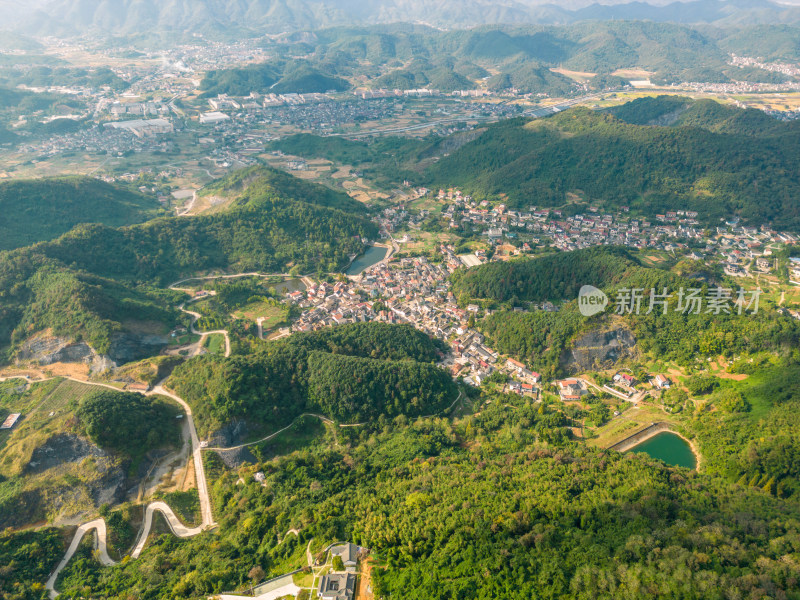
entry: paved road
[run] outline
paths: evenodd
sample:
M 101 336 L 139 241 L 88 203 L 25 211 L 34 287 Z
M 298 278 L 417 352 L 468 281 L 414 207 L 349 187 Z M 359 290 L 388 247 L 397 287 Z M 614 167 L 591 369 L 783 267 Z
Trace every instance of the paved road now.
M 198 435 L 196 429 L 191 409 L 187 403 L 181 398 L 169 391 L 159 384 L 147 394 L 153 395 L 157 394 L 166 396 L 172 399 L 182 406 L 187 416 L 191 440 L 195 471 L 195 477 L 197 484 L 201 507 L 202 525 L 203 528 L 217 526 L 214 521 L 204 468 L 202 457 L 202 451 Z
M 247 273 L 241 273 L 225 275 L 218 275 L 188 278 L 175 282 L 169 286 L 169 289 L 187 292 L 191 292 L 191 288 L 183 288 L 178 286 L 189 281 L 198 280 L 230 279 L 246 277 L 261 277 L 263 278 L 275 276 L 294 278 L 299 278 L 307 288 L 314 285 L 313 280 L 308 276 L 295 276 L 283 273 L 277 274 L 267 274 L 256 272 L 249 272 Z M 222 334 L 225 338 L 226 348 L 225 357 L 230 356 L 231 352 L 230 338 L 228 330 L 222 330 L 203 332 L 196 330 L 194 326 L 196 321 L 202 316 L 199 313 L 185 309 L 185 305 L 180 305 L 179 310 L 192 316 L 191 330 L 194 334 L 202 336 L 195 354 L 199 354 L 200 349 L 204 338 L 208 335 L 215 334 Z M 258 327 L 258 337 L 263 340 L 263 322 L 264 318 L 258 318 L 256 322 Z M 190 302 L 203 299 L 204 298 L 193 298 Z M 389 253 L 396 251 L 397 247 Z M 282 335 L 278 337 L 286 337 Z
M 99 548 L 98 556 L 101 563 L 105 566 L 112 566 L 116 563 L 108 556 L 106 543 L 107 535 L 105 521 L 101 518 L 99 518 L 79 526 L 67 551 L 59 564 L 46 583 L 46 587 L 51 598 L 55 598 L 58 594 L 55 590 L 54 585 L 59 574 L 67 564 L 77 550 L 80 543 L 84 535 L 92 531 L 97 532 L 97 541 Z
M 200 499 L 202 522 L 200 526 L 195 528 L 188 528 L 182 524 L 167 504 L 160 501 L 149 504 L 146 509 L 145 520 L 136 545 L 131 554 L 132 559 L 138 558 L 143 549 L 152 527 L 153 514 L 156 510 L 164 515 L 173 533 L 180 537 L 190 537 L 215 526 L 201 452 L 201 448 L 191 409 L 184 400 L 166 389 L 159 383 L 145 395 L 163 395 L 180 404 L 186 414 L 191 441 L 198 493 Z M 96 532 L 96 543 L 99 553 L 99 560 L 105 567 L 116 564 L 109 556 L 107 546 L 107 534 L 105 522 L 101 517 L 79 526 L 65 555 L 48 579 L 46 585 L 50 598 L 55 598 L 59 595 L 55 588 L 55 583 L 60 573 L 66 566 L 76 551 L 84 535 L 92 531 Z M 88 385 L 93 385 L 119 391 L 119 388 L 105 384 L 85 381 L 68 377 L 62 378 Z M 0 378 L 0 381 L 16 378 L 39 382 L 57 378 L 30 380 L 23 377 Z
M 191 537 L 204 531 L 207 527 L 203 525 L 193 528 L 188 528 L 182 524 L 169 506 L 165 502 L 158 501 L 150 504 L 146 507 L 145 515 L 144 526 L 139 535 L 137 543 L 130 555 L 132 559 L 137 559 L 143 550 L 152 527 L 154 513 L 157 511 L 164 515 L 171 530 L 177 536 L 183 538 Z
M 203 344 L 203 342 L 207 336 L 215 334 L 220 334 L 224 336 L 225 342 L 225 357 L 229 357 L 231 354 L 231 345 L 229 333 L 227 330 L 218 330 L 203 332 L 196 329 L 195 324 L 202 316 L 201 314 L 184 308 L 184 305 L 180 305 L 179 310 L 193 317 L 190 326 L 191 333 L 202 336 L 195 351 L 195 355 L 199 354 Z

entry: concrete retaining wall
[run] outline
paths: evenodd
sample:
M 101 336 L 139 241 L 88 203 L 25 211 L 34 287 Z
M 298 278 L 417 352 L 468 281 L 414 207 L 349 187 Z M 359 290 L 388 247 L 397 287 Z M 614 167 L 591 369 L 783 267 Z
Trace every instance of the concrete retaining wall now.
M 670 431 L 669 423 L 657 422 L 648 426 L 634 434 L 611 446 L 608 449 L 620 452 L 625 452 L 638 445 L 644 441 L 664 431 Z

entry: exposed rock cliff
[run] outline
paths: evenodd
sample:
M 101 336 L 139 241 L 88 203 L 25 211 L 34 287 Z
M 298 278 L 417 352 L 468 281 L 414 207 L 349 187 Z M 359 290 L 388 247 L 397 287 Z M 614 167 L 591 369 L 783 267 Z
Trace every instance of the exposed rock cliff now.
M 565 351 L 561 358 L 561 366 L 571 372 L 576 372 L 611 367 L 623 358 L 628 358 L 636 355 L 636 340 L 632 332 L 626 326 L 618 325 L 610 329 L 600 329 L 588 332 L 576 340 L 570 350 Z
M 118 333 L 113 336 L 108 355 L 100 355 L 86 343 L 52 335 L 45 332 L 26 340 L 21 346 L 16 356 L 17 362 L 34 361 L 42 365 L 50 365 L 54 363 L 90 363 L 92 373 L 98 373 L 125 363 L 156 355 L 169 343 L 167 337 L 160 335 L 125 333 Z

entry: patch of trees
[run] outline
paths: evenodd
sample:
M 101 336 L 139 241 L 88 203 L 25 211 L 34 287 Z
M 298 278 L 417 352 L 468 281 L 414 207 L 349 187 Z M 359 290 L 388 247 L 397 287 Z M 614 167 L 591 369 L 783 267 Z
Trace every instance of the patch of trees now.
M 693 375 L 686 381 L 686 385 L 689 392 L 694 396 L 709 394 L 719 387 L 719 378 L 709 375 Z
M 6 70 L 0 78 L 4 84 L 13 87 L 22 84 L 33 87 L 75 86 L 100 88 L 99 87 L 108 86 L 115 90 L 120 91 L 127 89 L 131 84 L 119 77 L 112 69 L 104 67 L 91 68 L 65 67 L 33 66 L 23 71 Z
M 0 226 L 0 250 L 8 250 L 55 238 L 65 233 L 79 223 L 102 223 L 109 226 L 120 226 L 138 223 L 155 216 L 159 212 L 155 200 L 90 177 L 59 177 L 30 180 L 17 180 L 0 183 L 0 213 L 4 214 Z
M 363 251 L 362 237 L 377 238 L 377 227 L 356 211 L 351 201 L 316 185 L 302 184 L 270 170 L 252 170 L 249 182 L 238 180 L 226 183 L 232 188 L 239 184 L 240 202 L 226 212 L 187 219 L 163 218 L 119 229 L 93 224 L 80 225 L 57 240 L 0 254 L 0 349 L 6 353 L 32 334 L 50 327 L 75 339 L 86 339 L 101 353 L 110 347 L 112 332 L 123 330 L 122 320 L 175 322 L 164 305 L 175 300 L 173 293 L 152 291 L 148 285 L 166 285 L 188 274 L 207 269 L 284 272 L 292 268 L 300 272 L 337 271 L 348 262 L 350 255 Z
M 705 474 L 672 468 L 641 454 L 619 455 L 578 445 L 562 432 L 570 419 L 546 403 L 539 406 L 514 395 L 480 396 L 481 414 L 456 421 L 441 419 L 383 419 L 377 428 L 345 428 L 337 431 L 338 444 L 316 446 L 240 469 L 227 470 L 212 456 L 207 457 L 219 527 L 218 533 L 180 541 L 169 535 L 157 539 L 140 559 L 110 570 L 98 565 L 87 546 L 64 571 L 62 589 L 65 594 L 119 599 L 128 594 L 151 598 L 194 598 L 249 586 L 253 569 L 260 567 L 267 578 L 285 572 L 288 565 L 304 566 L 308 540 L 350 540 L 369 549 L 380 560 L 371 573 L 375 595 L 416 599 L 475 598 L 619 598 L 621 594 L 661 598 L 791 594 L 797 570 L 783 558 L 800 544 L 800 536 L 794 524 L 800 514 L 795 503 Z M 724 560 L 707 560 L 727 547 L 735 554 Z M 265 488 L 251 477 L 256 470 L 266 474 Z M 282 536 L 292 525 L 300 530 L 299 536 Z
M 76 413 L 80 424 L 92 441 L 100 447 L 122 453 L 132 457 L 138 457 L 150 450 L 167 445 L 177 444 L 179 436 L 176 417 L 182 413 L 179 409 L 163 400 L 141 394 L 109 390 L 101 390 L 83 399 Z
M 9 333 L 11 343 L 19 344 L 34 332 L 50 329 L 54 335 L 86 342 L 99 353 L 109 353 L 114 335 L 127 330 L 123 322 L 138 321 L 160 322 L 164 324 L 165 329 L 173 325 L 178 318 L 178 313 L 166 304 L 179 299 L 179 294 L 172 292 L 156 292 L 146 287 L 130 288 L 111 280 L 52 266 L 47 266 L 36 271 L 23 288 L 17 285 L 18 293 L 0 300 L 12 303 L 18 298 L 22 305 L 18 312 L 13 310 L 13 304 L 5 314 L 0 313 L 0 334 L 4 328 Z
M 203 97 L 211 97 L 221 94 L 227 94 L 233 96 L 247 96 L 252 92 L 262 93 L 267 91 L 277 80 L 278 73 L 272 64 L 256 64 L 240 68 L 209 70 L 201 81 L 200 88 L 203 92 Z
M 788 354 L 800 339 L 800 325 L 794 320 L 762 307 L 755 315 L 743 307 L 741 315 L 732 300 L 721 314 L 707 313 L 708 305 L 703 303 L 699 314 L 678 311 L 680 289 L 698 288 L 705 303 L 708 295 L 708 284 L 676 275 L 668 271 L 641 266 L 623 248 L 597 247 L 538 258 L 490 263 L 469 269 L 456 271 L 452 276 L 453 289 L 461 304 L 478 300 L 500 303 L 507 307 L 547 300 L 568 300 L 564 307 L 555 312 L 521 312 L 499 311 L 484 319 L 479 326 L 499 351 L 523 359 L 547 376 L 557 374 L 560 358 L 577 334 L 608 324 L 610 315 L 616 313 L 618 292 L 623 289 L 640 289 L 642 297 L 639 311 L 620 315 L 634 334 L 639 351 L 653 356 L 687 365 L 694 364 L 698 357 L 727 356 L 763 351 Z M 605 289 L 610 303 L 600 316 L 589 319 L 583 317 L 576 311 L 580 288 L 586 284 Z M 649 315 L 651 289 L 661 294 L 665 288 L 670 296 L 667 310 L 656 303 Z M 698 378 L 696 386 L 704 381 Z
M 452 379 L 448 373 L 434 365 L 409 361 L 389 361 L 334 354 L 316 351 L 310 354 L 308 365 L 309 374 L 308 391 L 312 405 L 319 406 L 325 415 L 339 421 L 352 421 L 359 422 L 377 419 L 381 414 L 390 417 L 405 415 L 415 416 L 435 413 L 447 407 L 454 398 Z
M 508 261 L 487 263 L 474 268 L 457 270 L 451 277 L 454 292 L 462 305 L 474 299 L 485 299 L 517 305 L 523 302 L 539 302 L 577 299 L 581 286 L 588 285 L 603 288 L 619 283 L 626 275 L 630 275 L 639 265 L 625 249 L 610 247 L 593 247 L 588 249 L 571 252 L 562 252 L 539 258 L 526 258 Z
M 556 312 L 537 311 L 533 312 L 498 312 L 485 319 L 480 325 L 480 329 L 487 337 L 491 346 L 501 353 L 517 357 L 537 371 L 545 378 L 556 376 L 559 372 L 559 365 L 561 356 L 579 331 L 586 326 L 584 318 L 576 312 L 563 310 Z
M 283 65 L 276 63 L 262 63 L 239 68 L 214 70 L 207 72 L 200 86 L 205 97 L 226 94 L 233 96 L 248 96 L 251 92 L 280 94 L 289 93 L 324 93 L 328 91 L 344 91 L 351 85 L 345 80 L 330 74 L 304 61 L 288 61 Z
M 60 530 L 52 527 L 16 532 L 9 530 L 0 533 L 0 596 L 9 600 L 40 600 L 46 597 L 44 583 L 63 555 L 65 548 Z

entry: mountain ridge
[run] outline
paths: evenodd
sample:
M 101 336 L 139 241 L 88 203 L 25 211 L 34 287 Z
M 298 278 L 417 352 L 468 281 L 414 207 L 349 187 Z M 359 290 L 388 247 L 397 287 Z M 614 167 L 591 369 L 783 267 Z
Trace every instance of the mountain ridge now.
M 800 21 L 800 7 L 763 0 L 695 0 L 691 2 L 652 3 L 638 2 L 571 3 L 567 6 L 531 0 L 510 0 L 501 4 L 484 0 L 432 2 L 425 0 L 382 0 L 365 5 L 351 0 L 244 0 L 235 4 L 216 0 L 168 0 L 164 2 L 148 0 L 52 0 L 23 6 L 16 2 L 6 0 L 0 4 L 0 14 L 5 22 L 27 33 L 42 35 L 68 36 L 88 32 L 118 35 L 164 32 L 191 34 L 223 35 L 250 31 L 254 33 L 279 33 L 344 25 L 407 22 L 425 24 L 439 28 L 468 27 L 489 24 L 567 24 L 587 20 L 639 19 L 660 22 L 697 23 L 724 25 L 750 25 L 764 23 L 790 23 Z

